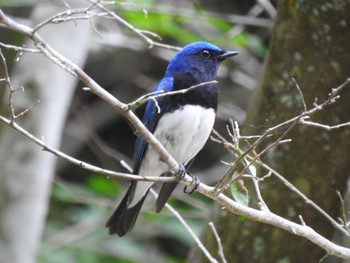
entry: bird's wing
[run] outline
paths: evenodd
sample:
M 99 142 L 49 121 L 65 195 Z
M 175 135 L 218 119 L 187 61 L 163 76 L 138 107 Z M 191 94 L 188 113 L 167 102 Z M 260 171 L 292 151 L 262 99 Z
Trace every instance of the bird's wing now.
M 142 182 L 132 181 L 130 184 L 129 189 L 118 207 L 107 222 L 105 226 L 109 228 L 109 233 L 112 234 L 116 233 L 120 236 L 124 235 L 132 229 L 135 223 L 144 201 L 148 193 L 148 189 L 142 197 L 138 200 L 137 200 L 135 205 L 130 206 L 130 202 L 133 200 L 137 186 L 140 184 L 146 184 Z M 153 133 L 158 122 L 163 113 L 166 112 L 169 102 L 169 96 L 157 97 L 157 107 L 152 99 L 147 104 L 143 120 L 143 122 L 149 131 Z M 134 163 L 134 174 L 138 174 L 147 147 L 147 143 L 142 136 L 138 136 L 135 146 Z M 163 78 L 154 91 L 159 91 L 164 90 L 164 92 L 173 91 L 173 78 Z
M 153 100 L 149 100 L 146 107 L 145 112 L 143 119 L 143 123 L 150 132 L 153 133 L 158 122 L 163 113 L 166 112 L 169 104 L 169 96 L 163 96 L 156 98 L 157 106 Z M 138 136 L 136 141 L 134 155 L 134 162 L 133 173 L 138 175 L 141 164 L 144 155 L 147 148 L 147 143 L 142 136 Z M 162 79 L 158 85 L 154 90 L 154 92 L 161 91 L 168 92 L 173 90 L 173 77 L 168 77 Z

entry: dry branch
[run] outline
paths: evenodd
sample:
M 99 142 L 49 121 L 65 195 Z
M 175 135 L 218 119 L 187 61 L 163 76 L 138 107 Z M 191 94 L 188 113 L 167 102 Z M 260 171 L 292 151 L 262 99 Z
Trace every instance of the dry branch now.
M 86 74 L 83 70 L 49 46 L 34 29 L 16 22 L 7 16 L 0 9 L 0 24 L 32 40 L 37 49 L 48 59 L 62 68 L 69 73 L 81 80 L 90 91 L 112 106 L 111 107 L 121 113 L 135 129 L 138 134 L 142 135 L 150 146 L 154 148 L 161 157 L 175 173 L 179 171 L 179 165 L 174 159 L 148 130 L 144 126 L 131 110 L 125 110 L 126 105 L 113 96 L 105 90 Z M 218 194 L 214 188 L 201 183 L 196 191 L 212 199 L 218 204 L 233 214 L 242 215 L 252 220 L 272 225 L 307 239 L 327 251 L 328 255 L 333 255 L 350 260 L 350 249 L 345 247 L 339 246 L 333 243 L 320 235 L 311 228 L 302 224 L 297 224 L 266 210 L 261 211 L 240 204 L 236 202 L 222 193 Z M 45 150 L 49 151 L 64 159 L 81 167 L 99 173 L 106 174 L 106 170 L 87 164 L 49 147 L 41 140 L 39 140 L 15 123 L 6 118 L 1 116 L 0 121 L 19 132 L 39 145 Z M 256 142 L 255 146 L 259 143 L 273 131 L 285 127 L 289 127 L 300 120 L 304 117 L 313 115 L 316 112 L 324 108 L 325 104 L 323 103 L 306 112 L 270 129 Z M 121 21 L 119 17 L 115 17 L 112 12 L 98 2 L 90 1 L 100 7 L 104 12 L 108 12 L 116 20 L 121 22 L 147 41 L 142 32 Z M 107 171 L 112 176 L 134 180 L 146 180 L 144 178 L 134 175 L 118 173 Z M 330 104 L 336 100 L 338 91 L 343 88 L 338 88 L 332 92 L 326 103 Z M 181 183 L 191 187 L 193 183 L 190 176 L 186 175 L 181 181 Z M 166 181 L 167 178 L 150 178 L 155 181 Z M 346 86 L 350 81 L 349 78 L 342 86 Z

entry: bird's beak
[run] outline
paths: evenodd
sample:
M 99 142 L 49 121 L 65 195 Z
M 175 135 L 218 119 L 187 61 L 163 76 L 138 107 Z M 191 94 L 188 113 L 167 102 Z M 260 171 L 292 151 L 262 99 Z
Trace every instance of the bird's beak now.
M 239 54 L 239 52 L 237 51 L 224 51 L 224 53 L 217 56 L 216 58 L 218 61 L 222 61 L 229 57 L 235 56 Z

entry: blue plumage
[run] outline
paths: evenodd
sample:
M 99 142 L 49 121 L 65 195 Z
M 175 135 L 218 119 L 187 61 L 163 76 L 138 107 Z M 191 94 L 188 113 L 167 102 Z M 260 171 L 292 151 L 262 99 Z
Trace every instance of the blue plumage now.
M 143 123 L 155 136 L 179 164 L 187 165 L 203 147 L 209 137 L 214 124 L 217 101 L 217 89 L 215 84 L 207 84 L 180 95 L 157 97 L 158 109 L 153 101 L 148 101 L 143 119 Z M 214 80 L 220 64 L 225 58 L 239 54 L 236 52 L 226 52 L 209 43 L 201 41 L 187 45 L 170 61 L 163 79 L 158 84 L 154 91 L 164 90 L 165 92 L 185 89 L 197 84 Z M 140 210 L 150 188 L 154 184 L 150 182 L 140 182 L 132 181 L 126 194 L 116 210 L 105 225 L 109 228 L 110 235 L 116 233 L 121 237 L 131 230 L 135 223 Z M 161 176 L 170 172 L 166 163 L 162 162 L 157 153 L 147 145 L 146 141 L 140 136 L 136 141 L 135 148 L 133 173 L 145 176 Z M 157 213 L 161 210 L 177 183 L 165 183 L 160 191 L 156 206 Z

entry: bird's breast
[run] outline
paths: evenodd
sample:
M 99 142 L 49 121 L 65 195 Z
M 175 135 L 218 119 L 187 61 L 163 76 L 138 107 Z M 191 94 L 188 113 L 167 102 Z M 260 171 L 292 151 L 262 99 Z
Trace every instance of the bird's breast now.
M 197 105 L 184 105 L 176 110 L 163 115 L 159 121 L 154 133 L 155 137 L 162 143 L 167 150 L 175 159 L 178 163 L 186 163 L 192 159 L 203 147 L 209 137 L 215 121 L 215 111 L 211 108 L 207 108 Z

